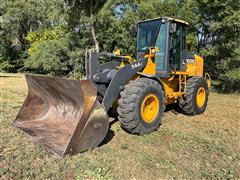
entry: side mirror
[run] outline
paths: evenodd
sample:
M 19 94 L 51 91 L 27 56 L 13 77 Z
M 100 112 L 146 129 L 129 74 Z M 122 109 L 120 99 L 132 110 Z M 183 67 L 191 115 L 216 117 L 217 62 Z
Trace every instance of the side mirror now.
M 171 23 L 170 26 L 170 33 L 175 33 L 176 31 L 176 23 Z

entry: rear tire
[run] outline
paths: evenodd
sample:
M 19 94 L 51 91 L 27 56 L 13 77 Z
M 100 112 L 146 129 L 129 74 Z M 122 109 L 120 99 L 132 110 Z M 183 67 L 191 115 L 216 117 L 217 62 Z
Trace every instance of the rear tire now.
M 164 94 L 162 88 L 158 82 L 154 80 L 146 78 L 142 78 L 137 80 L 131 81 L 126 85 L 125 85 L 124 89 L 121 93 L 121 98 L 119 99 L 118 114 L 119 120 L 123 129 L 133 134 L 143 135 L 144 134 L 149 133 L 159 128 L 165 107 L 164 102 Z
M 204 78 L 195 76 L 187 80 L 187 87 L 186 96 L 182 98 L 179 102 L 179 105 L 181 110 L 183 114 L 189 115 L 191 116 L 201 114 L 205 112 L 207 105 L 209 92 L 208 85 L 205 79 Z

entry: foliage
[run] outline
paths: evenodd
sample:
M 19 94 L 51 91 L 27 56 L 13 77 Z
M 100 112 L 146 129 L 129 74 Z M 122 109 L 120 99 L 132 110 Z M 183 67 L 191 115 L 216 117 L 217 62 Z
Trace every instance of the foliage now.
M 28 50 L 28 55 L 31 56 L 34 52 L 38 50 L 38 48 L 36 46 L 40 43 L 45 42 L 43 41 L 54 40 L 58 40 L 62 38 L 68 32 L 63 28 L 58 26 L 53 29 L 44 29 L 39 32 L 37 31 L 29 32 L 27 36 L 26 35 L 26 40 L 28 40 L 28 41 L 31 45 Z
M 198 0 L 198 12 L 200 16 L 199 23 L 203 27 L 198 30 L 202 32 L 198 39 L 198 48 L 201 53 L 206 57 L 208 68 L 207 68 L 211 73 L 213 77 L 225 82 L 225 84 L 221 84 L 223 88 L 228 86 L 230 87 L 226 89 L 234 90 L 239 89 L 239 83 L 236 83 L 240 80 L 238 74 L 240 67 L 239 55 L 240 31 L 240 1 L 238 0 L 223 1 L 219 0 L 212 1 L 210 0 Z
M 134 56 L 136 45 L 136 23 L 141 20 L 163 16 L 168 16 L 183 19 L 190 23 L 189 34 L 187 39 L 189 51 L 194 51 L 201 54 L 205 60 L 205 70 L 211 73 L 213 79 L 223 82 L 222 87 L 227 86 L 234 90 L 238 89 L 240 62 L 239 57 L 240 31 L 240 0 L 231 0 L 227 1 L 217 0 L 180 0 L 176 1 L 172 0 L 165 1 L 151 0 L 147 1 L 141 0 L 102 0 L 98 1 L 94 0 L 86 1 L 88 0 L 45 0 L 41 1 L 35 0 L 28 1 L 22 0 L 14 1 L 6 0 L 8 1 L 0 0 L 0 63 L 5 61 L 15 69 L 24 68 L 18 63 L 19 59 L 26 61 L 24 64 L 25 71 L 32 71 L 38 73 L 79 77 L 83 74 L 84 52 L 86 48 L 95 48 L 101 51 L 112 51 L 117 45 L 123 52 Z
M 10 63 L 9 61 L 5 61 L 1 63 L 0 66 L 0 70 L 2 70 L 8 72 L 15 67 L 11 64 Z
M 61 9 L 59 5 L 61 1 L 56 0 L 50 1 L 46 0 L 42 1 L 37 1 L 33 0 L 29 1 L 22 0 L 14 1 L 6 0 L 8 1 L 0 0 L 0 7 L 1 11 L 0 16 L 0 58 L 3 61 L 9 61 L 10 64 L 17 64 L 14 68 L 23 68 L 18 65 L 18 61 L 27 58 L 27 51 L 29 44 L 26 38 L 27 34 L 33 31 L 35 31 L 45 27 L 53 26 L 62 23 L 62 17 L 60 13 Z M 56 12 L 59 12 L 57 17 Z
M 45 29 L 39 32 L 35 32 L 29 33 L 26 39 L 30 42 L 31 46 L 28 50 L 29 57 L 25 62 L 25 67 L 28 71 L 31 70 L 35 71 L 36 73 L 56 75 L 61 76 L 65 76 L 70 75 L 75 77 L 79 77 L 82 73 L 83 69 L 83 65 L 84 51 L 80 49 L 78 43 L 74 40 L 78 38 L 76 34 L 72 33 L 69 33 L 61 27 L 57 27 L 52 29 Z

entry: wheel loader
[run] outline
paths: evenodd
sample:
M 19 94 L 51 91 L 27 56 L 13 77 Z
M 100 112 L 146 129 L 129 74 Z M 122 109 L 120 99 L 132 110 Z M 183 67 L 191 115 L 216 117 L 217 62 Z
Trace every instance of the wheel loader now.
M 28 94 L 26 99 L 14 121 L 13 126 L 30 137 L 31 140 L 41 145 L 44 149 L 50 153 L 61 157 L 68 154 L 73 155 L 97 147 L 104 139 L 109 129 L 109 117 L 117 116 L 122 128 L 128 132 L 134 134 L 141 135 L 149 133 L 158 129 L 160 125 L 166 105 L 171 104 L 177 104 L 183 114 L 192 116 L 203 113 L 206 109 L 211 81 L 209 76 L 203 74 L 203 70 L 204 60 L 199 56 L 186 51 L 186 30 L 188 23 L 182 20 L 166 17 L 163 17 L 154 19 L 142 21 L 137 24 L 138 31 L 137 35 L 136 58 L 121 54 L 120 49 L 115 49 L 113 53 L 103 52 L 97 52 L 92 49 L 86 51 L 86 58 L 85 62 L 86 78 L 82 80 L 75 80 L 27 74 L 26 79 L 28 86 Z

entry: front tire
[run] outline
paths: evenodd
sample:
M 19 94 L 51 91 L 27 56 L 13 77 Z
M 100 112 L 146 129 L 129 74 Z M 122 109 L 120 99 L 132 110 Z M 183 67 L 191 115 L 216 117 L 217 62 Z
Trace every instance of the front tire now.
M 119 99 L 118 114 L 119 120 L 123 129 L 133 134 L 143 135 L 144 134 L 149 133 L 159 128 L 165 107 L 164 102 L 164 94 L 162 88 L 158 82 L 154 80 L 146 78 L 142 78 L 137 80 L 131 81 L 126 85 L 125 85 L 124 89 L 121 93 L 121 98 Z
M 186 96 L 182 98 L 179 102 L 179 104 L 180 108 L 183 113 L 184 114 L 192 116 L 195 115 L 201 114 L 205 112 L 207 105 L 209 92 L 208 85 L 205 79 L 204 78 L 195 76 L 187 80 L 187 81 L 186 87 L 187 86 Z

